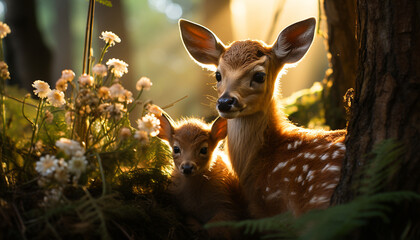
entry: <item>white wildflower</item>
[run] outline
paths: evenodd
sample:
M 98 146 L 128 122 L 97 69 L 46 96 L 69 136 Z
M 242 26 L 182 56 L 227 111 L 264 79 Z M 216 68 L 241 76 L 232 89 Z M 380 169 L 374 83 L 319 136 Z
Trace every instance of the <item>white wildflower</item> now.
M 107 67 L 105 65 L 101 64 L 96 64 L 92 69 L 92 73 L 96 75 L 101 77 L 105 77 L 107 74 Z
M 146 90 L 150 90 L 151 86 L 153 85 L 150 79 L 146 77 L 142 77 L 137 81 L 136 85 L 136 89 L 139 91 L 143 89 Z
M 72 70 L 66 69 L 67 70 L 63 70 L 62 73 L 61 79 L 63 79 L 69 82 L 73 80 L 75 76 L 75 74 Z
M 122 77 L 124 74 L 128 72 L 128 68 L 127 70 L 128 64 L 123 61 L 118 59 L 112 58 L 113 59 L 109 59 L 106 64 L 113 74 L 118 78 Z
M 162 116 L 162 109 L 158 106 L 153 104 L 149 104 L 146 109 L 151 113 L 154 114 L 154 115 L 159 117 Z
M 63 78 L 59 78 L 61 79 L 57 80 L 56 85 L 55 85 L 57 90 L 62 91 L 63 91 L 63 92 L 67 90 L 68 86 L 67 82 L 69 82 L 65 79 Z
M 123 127 L 123 129 L 122 127 L 119 133 L 119 138 L 122 140 L 127 140 L 131 135 L 131 130 L 128 128 L 127 127 Z
M 82 155 L 83 155 L 85 151 L 82 147 L 79 142 L 72 140 L 64 138 L 60 138 L 56 143 L 56 145 L 59 149 L 63 151 L 68 155 L 72 156 L 73 155 L 82 153 Z
M 10 27 L 5 23 L 1 22 L 0 23 L 0 39 L 4 39 L 2 38 L 6 37 L 6 35 L 11 33 Z
M 141 130 L 147 132 L 150 136 L 154 137 L 155 136 L 159 133 L 160 122 L 159 119 L 156 118 L 154 114 L 149 113 L 137 121 L 139 130 Z
M 94 81 L 93 77 L 87 74 L 82 74 L 79 78 L 78 80 L 80 85 L 84 87 L 88 87 L 93 85 Z
M 103 86 L 99 88 L 98 93 L 99 98 L 106 99 L 108 99 L 110 96 L 110 89 L 107 87 Z
M 118 101 L 123 102 L 131 99 L 132 102 L 132 93 L 125 89 L 121 84 L 117 83 L 114 83 L 109 89 L 110 97 L 116 99 L 117 97 Z
M 105 42 L 111 46 L 115 45 L 115 42 L 120 44 L 121 40 L 115 33 L 109 31 L 105 31 L 103 32 L 102 32 L 100 37 L 99 38 L 104 40 Z
M 78 177 L 86 170 L 86 167 L 88 163 L 85 156 L 81 155 L 77 155 L 72 157 L 68 164 L 68 168 L 69 172 L 73 174 Z
M 146 145 L 149 141 L 148 133 L 144 131 L 140 130 L 137 130 L 135 133 L 134 138 L 138 140 L 142 145 Z
M 55 156 L 50 155 L 46 155 L 46 156 L 41 157 L 39 161 L 37 162 L 36 163 L 36 168 L 35 166 L 36 171 L 42 175 L 43 176 L 49 176 L 56 170 L 58 161 L 55 157 Z
M 63 106 L 66 102 L 65 98 L 64 93 L 58 90 L 54 89 L 55 90 L 50 91 L 47 96 L 48 98 L 48 102 L 55 107 L 59 107 Z
M 49 84 L 45 82 L 40 80 L 37 80 L 31 85 L 35 88 L 34 93 L 40 98 L 46 98 L 48 94 L 51 90 Z

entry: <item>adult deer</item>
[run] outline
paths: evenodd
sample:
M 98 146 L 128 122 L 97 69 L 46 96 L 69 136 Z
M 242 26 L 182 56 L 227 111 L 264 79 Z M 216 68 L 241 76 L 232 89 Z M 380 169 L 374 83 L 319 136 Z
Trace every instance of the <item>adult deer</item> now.
M 215 70 L 218 96 L 217 107 L 220 116 L 228 119 L 227 144 L 230 160 L 242 186 L 249 204 L 249 210 L 256 217 L 265 217 L 288 211 L 298 215 L 312 209 L 328 207 L 331 196 L 339 180 L 341 166 L 345 150 L 344 139 L 346 132 L 342 130 L 336 131 L 311 130 L 298 127 L 289 122 L 279 105 L 280 90 L 278 76 L 284 65 L 298 62 L 306 53 L 313 40 L 316 22 L 313 17 L 291 25 L 283 30 L 272 45 L 268 45 L 261 41 L 250 40 L 236 41 L 226 46 L 211 31 L 204 27 L 186 20 L 179 20 L 181 36 L 186 49 L 194 60 L 202 66 Z

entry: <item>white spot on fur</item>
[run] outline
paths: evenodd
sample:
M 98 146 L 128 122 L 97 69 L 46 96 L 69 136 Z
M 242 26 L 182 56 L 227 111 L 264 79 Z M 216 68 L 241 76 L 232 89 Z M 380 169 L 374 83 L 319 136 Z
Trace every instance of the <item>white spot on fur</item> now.
M 312 171 L 309 171 L 307 176 L 307 180 L 310 181 L 314 178 L 314 174 L 313 176 L 314 171 L 310 170 Z
M 342 156 L 342 152 L 339 150 L 337 150 L 335 151 L 334 152 L 332 155 L 332 159 L 333 157 L 334 159 L 340 156 L 341 154 Z
M 313 187 L 313 185 L 311 185 L 308 189 L 309 192 L 312 191 Z
M 287 147 L 287 148 L 289 151 L 292 147 L 293 146 L 289 143 Z
M 326 164 L 324 168 L 321 170 L 322 172 L 328 169 L 331 165 L 329 163 L 327 164 Z
M 308 153 L 305 153 L 304 156 L 306 158 L 310 158 L 308 157 L 312 154 Z
M 281 190 L 278 190 L 274 192 L 269 194 L 266 199 L 268 200 L 272 200 L 272 199 L 280 197 L 281 193 Z
M 270 191 L 270 188 L 268 187 L 266 187 L 265 191 L 268 192 Z
M 338 148 L 342 151 L 345 151 L 346 149 L 346 147 L 344 143 L 338 142 L 340 143 L 336 143 L 335 146 L 340 147 Z
M 289 178 L 284 178 L 285 183 L 286 182 L 289 182 Z
M 297 177 L 297 182 L 299 182 L 303 181 L 303 179 L 302 175 L 299 175 L 298 179 Z
M 329 155 L 330 154 L 326 153 L 322 155 L 320 159 L 323 161 L 327 159 L 329 156 Z
M 291 192 L 290 195 L 296 195 L 296 192 Z
M 316 154 L 312 154 L 308 157 L 311 159 L 315 159 L 317 155 Z
M 309 203 L 313 204 L 320 203 L 326 203 L 324 202 L 328 201 L 330 200 L 325 196 L 314 196 L 310 201 Z
M 338 185 L 336 184 L 330 184 L 326 186 L 325 189 L 332 189 L 336 187 Z
M 294 171 L 296 168 L 296 166 L 292 166 L 289 170 L 290 171 Z
M 273 173 L 277 171 L 282 168 L 284 168 L 287 164 L 287 162 L 281 162 L 274 168 Z
M 304 153 L 299 153 L 297 156 L 298 158 L 302 156 L 303 154 Z
M 320 145 L 317 146 L 313 149 L 319 149 L 324 148 L 324 146 Z
M 327 169 L 329 171 L 340 171 L 340 167 L 336 166 L 332 166 Z
M 314 138 L 313 143 L 315 143 L 319 140 L 317 139 L 315 139 Z
M 302 169 L 304 172 L 308 171 L 308 165 L 306 164 L 304 165 L 303 165 Z

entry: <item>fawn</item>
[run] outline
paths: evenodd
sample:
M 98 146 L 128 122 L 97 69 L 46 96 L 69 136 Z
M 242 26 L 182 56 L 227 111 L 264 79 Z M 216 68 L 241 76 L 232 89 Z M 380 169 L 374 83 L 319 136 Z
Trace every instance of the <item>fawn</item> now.
M 290 210 L 296 216 L 312 209 L 328 207 L 333 192 L 340 178 L 342 160 L 345 153 L 344 139 L 346 130 L 329 131 L 305 129 L 294 125 L 288 121 L 279 104 L 280 93 L 278 76 L 284 65 L 296 63 L 305 55 L 313 40 L 316 22 L 313 17 L 291 25 L 283 30 L 272 45 L 268 45 L 261 41 L 253 40 L 236 41 L 226 46 L 207 28 L 183 19 L 179 21 L 181 37 L 188 53 L 200 65 L 216 72 L 218 98 L 217 109 L 221 117 L 228 119 L 227 136 L 227 147 L 232 166 L 238 177 L 249 205 L 249 210 L 254 217 L 267 217 Z
M 169 191 L 176 199 L 182 209 L 188 216 L 187 220 L 193 230 L 198 231 L 206 223 L 221 221 L 235 220 L 239 219 L 243 211 L 239 203 L 241 194 L 238 179 L 223 161 L 220 155 L 216 155 L 215 151 L 220 140 L 226 138 L 227 124 L 226 119 L 218 118 L 211 126 L 198 119 L 191 118 L 174 123 L 165 113 L 159 118 L 161 126 L 158 136 L 162 139 L 168 141 L 172 149 L 175 166 L 172 175 L 172 183 L 169 187 Z M 211 238 L 219 238 L 228 239 L 236 234 L 231 232 L 224 228 L 211 228 L 208 233 Z M 212 162 L 212 157 L 216 158 Z

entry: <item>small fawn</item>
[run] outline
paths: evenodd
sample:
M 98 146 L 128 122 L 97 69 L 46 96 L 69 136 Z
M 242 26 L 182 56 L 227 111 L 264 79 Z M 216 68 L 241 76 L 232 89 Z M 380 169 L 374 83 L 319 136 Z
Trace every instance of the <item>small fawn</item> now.
M 223 161 L 220 155 L 213 156 L 219 142 L 226 137 L 227 125 L 226 119 L 218 118 L 211 126 L 198 119 L 191 118 L 174 123 L 169 116 L 162 115 L 159 119 L 161 126 L 158 136 L 162 139 L 168 141 L 172 149 L 175 166 L 171 179 L 172 183 L 169 187 L 170 193 L 174 196 L 182 209 L 188 216 L 187 220 L 193 230 L 196 231 L 200 230 L 204 224 L 219 221 L 238 220 L 244 209 L 241 209 L 240 198 L 241 194 L 238 179 Z M 225 228 L 210 228 L 208 232 L 211 238 L 216 238 L 229 239 L 236 234 Z M 213 162 L 212 157 L 216 157 Z
M 298 215 L 312 209 L 328 207 L 333 192 L 339 180 L 342 162 L 345 152 L 344 141 L 346 130 L 333 131 L 311 130 L 298 127 L 289 122 L 279 105 L 280 91 L 278 76 L 284 65 L 298 62 L 306 53 L 313 40 L 316 22 L 313 17 L 291 25 L 283 30 L 272 45 L 267 45 L 261 41 L 252 40 L 236 41 L 226 47 L 211 31 L 204 27 L 186 20 L 179 20 L 181 36 L 185 47 L 191 56 L 199 65 L 215 71 L 218 92 L 217 109 L 221 117 L 228 119 L 227 140 L 228 153 L 234 170 L 238 177 L 249 205 L 249 210 L 254 217 L 265 217 L 288 211 Z

